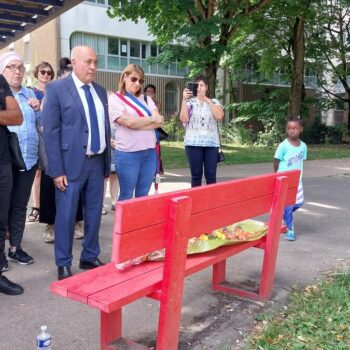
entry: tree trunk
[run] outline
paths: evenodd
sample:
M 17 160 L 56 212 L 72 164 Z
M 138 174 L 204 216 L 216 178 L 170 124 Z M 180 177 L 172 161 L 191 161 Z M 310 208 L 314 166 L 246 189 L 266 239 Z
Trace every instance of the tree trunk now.
M 304 19 L 300 17 L 297 17 L 294 25 L 294 29 L 292 42 L 293 62 L 293 66 L 291 86 L 288 111 L 289 117 L 296 117 L 300 115 L 301 109 L 302 100 L 304 84 L 304 56 L 305 52 L 304 39 Z
M 350 131 L 350 90 L 348 89 L 346 89 L 347 101 L 347 129 L 349 133 Z
M 217 62 L 212 62 L 209 66 L 208 64 L 204 71 L 204 74 L 208 80 L 208 93 L 210 97 L 215 97 L 216 90 L 215 92 L 215 90 L 217 73 L 218 66 Z

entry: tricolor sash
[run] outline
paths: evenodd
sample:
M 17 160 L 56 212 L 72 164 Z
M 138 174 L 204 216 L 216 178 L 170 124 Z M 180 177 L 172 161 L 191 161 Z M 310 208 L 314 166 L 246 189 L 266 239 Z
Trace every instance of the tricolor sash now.
M 123 95 L 119 92 L 115 92 L 116 96 L 121 100 L 128 106 L 132 108 L 136 112 L 139 117 L 152 116 L 152 114 L 149 109 L 134 96 L 131 94 L 127 92 Z M 154 130 L 157 142 L 158 144 L 160 141 L 159 134 L 157 130 L 156 129 Z
M 149 109 L 134 96 L 131 94 L 127 92 L 123 96 L 120 92 L 116 92 L 116 96 L 120 99 L 128 106 L 132 108 L 136 112 L 139 117 L 151 116 L 152 115 Z

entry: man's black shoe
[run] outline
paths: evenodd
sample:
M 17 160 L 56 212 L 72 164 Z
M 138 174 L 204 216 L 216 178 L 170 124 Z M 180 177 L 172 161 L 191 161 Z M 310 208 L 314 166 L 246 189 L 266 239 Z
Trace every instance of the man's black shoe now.
M 62 266 L 64 267 L 59 267 L 58 270 L 58 280 L 61 280 L 72 276 L 72 273 L 70 267 L 66 266 Z
M 24 291 L 24 289 L 19 285 L 10 281 L 4 276 L 0 275 L 0 293 L 3 293 L 7 295 L 19 295 L 23 293 Z
M 88 261 L 84 260 L 80 260 L 79 267 L 81 269 L 93 269 L 104 265 L 105 264 L 98 259 L 100 258 L 96 258 L 95 260 Z

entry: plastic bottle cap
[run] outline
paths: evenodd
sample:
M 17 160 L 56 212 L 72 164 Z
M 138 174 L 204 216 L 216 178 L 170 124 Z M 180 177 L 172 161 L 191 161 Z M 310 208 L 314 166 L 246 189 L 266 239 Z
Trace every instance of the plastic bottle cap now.
M 41 326 L 41 330 L 43 331 L 47 330 L 47 326 Z

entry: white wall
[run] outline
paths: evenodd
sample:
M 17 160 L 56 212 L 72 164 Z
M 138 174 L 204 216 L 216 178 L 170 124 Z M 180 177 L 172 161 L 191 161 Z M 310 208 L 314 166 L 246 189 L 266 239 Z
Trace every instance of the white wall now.
M 154 40 L 154 38 L 148 34 L 147 24 L 142 20 L 141 20 L 136 24 L 130 21 L 123 22 L 119 22 L 117 18 L 111 19 L 106 12 L 108 7 L 85 2 L 74 7 L 60 16 L 61 46 L 61 56 L 69 56 L 70 52 L 69 47 L 69 39 L 72 33 L 77 31 L 80 32 L 118 37 L 130 39 L 150 41 Z

